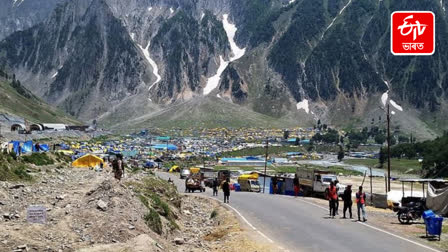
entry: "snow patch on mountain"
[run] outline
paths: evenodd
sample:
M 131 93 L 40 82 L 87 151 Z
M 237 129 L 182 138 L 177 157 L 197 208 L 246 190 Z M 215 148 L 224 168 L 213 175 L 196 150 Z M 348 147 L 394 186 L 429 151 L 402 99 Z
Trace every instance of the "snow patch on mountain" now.
M 13 6 L 17 7 L 23 3 L 25 1 L 23 0 L 13 0 Z
M 234 56 L 230 58 L 231 62 L 236 60 L 240 58 L 245 54 L 246 48 L 242 48 L 242 49 L 237 46 L 234 40 L 235 35 L 237 30 L 237 27 L 233 24 L 229 23 L 228 18 L 228 14 L 224 14 L 223 17 L 223 25 L 225 30 Z
M 171 6 L 170 8 L 170 13 L 173 14 L 174 12 L 173 8 Z
M 148 42 L 148 44 L 146 48 L 144 48 L 140 45 L 138 43 L 138 46 L 142 51 L 146 59 L 153 69 L 153 73 L 155 77 L 156 75 L 156 79 L 151 85 L 148 89 L 149 92 L 154 86 L 156 84 L 161 81 L 161 77 L 158 72 L 158 67 L 156 63 L 150 56 L 149 52 L 150 42 Z
M 207 95 L 210 93 L 216 88 L 218 87 L 219 82 L 221 78 L 221 74 L 222 74 L 229 64 L 230 62 L 224 60 L 222 56 L 220 56 L 220 64 L 216 74 L 208 79 L 207 82 L 206 86 L 203 91 L 204 96 L 205 95 Z
M 148 8 L 149 13 L 152 9 L 152 7 L 148 7 Z
M 239 48 L 234 40 L 235 35 L 238 28 L 233 24 L 229 23 L 228 18 L 228 14 L 224 14 L 222 22 L 225 32 L 226 32 L 233 56 L 230 59 L 230 61 L 225 61 L 221 55 L 220 58 L 220 64 L 216 74 L 208 79 L 205 87 L 203 91 L 203 95 L 207 95 L 215 89 L 219 84 L 220 78 L 221 80 L 221 75 L 227 67 L 229 63 L 239 59 L 245 54 L 246 48 Z
M 351 4 L 352 0 L 348 0 L 350 1 L 341 9 L 339 13 L 332 21 L 327 27 L 323 34 L 322 33 L 321 40 L 322 40 L 324 36 L 327 31 L 328 30 L 332 27 L 337 18 L 342 14 L 347 7 Z
M 294 3 L 296 0 L 290 0 L 289 3 L 290 4 Z
M 381 97 L 381 99 L 383 106 L 387 106 L 386 105 L 388 98 L 388 93 L 390 91 L 388 91 L 384 93 L 383 93 Z
M 390 104 L 398 110 L 402 112 L 403 110 L 403 108 L 394 101 L 391 99 L 390 100 Z
M 306 99 L 304 99 L 304 100 L 296 104 L 297 110 L 303 109 L 303 111 L 304 109 L 306 113 L 309 114 L 309 101 Z
M 386 105 L 388 98 L 389 95 L 388 95 L 390 88 L 390 84 L 385 80 L 383 80 L 386 85 L 388 90 L 384 93 L 383 93 L 381 97 L 381 101 L 383 105 L 383 106 L 387 106 Z
M 56 71 L 51 77 L 52 79 L 56 77 L 58 75 L 58 71 Z

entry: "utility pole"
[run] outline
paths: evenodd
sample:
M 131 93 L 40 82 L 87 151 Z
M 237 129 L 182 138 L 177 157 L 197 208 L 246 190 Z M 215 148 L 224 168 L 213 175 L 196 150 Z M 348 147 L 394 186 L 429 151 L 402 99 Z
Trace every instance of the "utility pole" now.
M 387 173 L 388 171 L 387 178 L 387 192 L 390 192 L 391 188 L 390 183 L 391 178 L 390 175 L 390 170 L 391 160 L 390 147 L 391 143 L 390 138 L 390 106 L 391 105 L 387 104 L 387 148 L 388 156 Z
M 267 173 L 266 175 L 267 166 L 268 150 L 268 138 L 266 138 L 265 153 L 265 157 L 264 172 L 263 188 L 263 195 L 265 192 L 265 187 L 266 177 Z
M 369 169 L 370 167 L 370 195 L 371 199 L 370 199 L 371 201 L 372 206 L 373 204 L 373 191 L 372 176 L 372 168 L 370 165 Z

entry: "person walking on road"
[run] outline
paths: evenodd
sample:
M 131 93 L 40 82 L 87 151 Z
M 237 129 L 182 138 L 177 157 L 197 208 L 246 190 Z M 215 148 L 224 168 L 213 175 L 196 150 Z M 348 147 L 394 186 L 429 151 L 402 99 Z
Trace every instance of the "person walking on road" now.
M 229 203 L 230 191 L 230 185 L 229 183 L 230 181 L 228 177 L 224 183 L 223 183 L 222 187 L 224 194 L 224 203 Z
M 296 173 L 295 176 L 293 180 L 294 190 L 295 197 L 297 197 L 299 193 L 300 187 L 299 182 L 299 180 Z
M 358 221 L 361 221 L 361 217 L 360 212 L 362 212 L 363 221 L 366 222 L 367 220 L 365 205 L 366 199 L 366 195 L 363 191 L 363 187 L 361 186 L 360 185 L 359 190 L 356 194 L 357 211 L 358 217 Z
M 275 175 L 272 179 L 273 190 L 273 194 L 276 194 L 277 192 L 277 176 Z
M 335 207 L 335 211 L 336 215 L 339 215 L 338 211 L 339 207 L 339 197 L 338 197 L 339 195 L 340 185 L 338 180 L 335 180 L 334 182 L 336 189 L 336 196 L 337 194 L 335 205 L 336 203 Z
M 218 196 L 218 182 L 217 178 L 215 178 L 212 183 L 213 192 L 213 196 Z
M 352 219 L 352 194 L 351 185 L 347 185 L 347 188 L 345 189 L 342 197 L 344 202 L 343 217 L 344 218 L 346 218 L 346 213 L 347 209 L 349 211 L 350 219 Z
M 330 217 L 334 218 L 336 213 L 336 207 L 337 195 L 337 191 L 335 186 L 333 182 L 331 182 L 328 191 L 328 196 L 330 207 Z

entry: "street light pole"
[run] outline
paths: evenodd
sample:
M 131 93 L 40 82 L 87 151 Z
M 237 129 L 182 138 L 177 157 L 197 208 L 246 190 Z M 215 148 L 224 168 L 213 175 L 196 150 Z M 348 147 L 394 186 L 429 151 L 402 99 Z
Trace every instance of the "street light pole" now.
M 266 175 L 267 166 L 268 150 L 268 138 L 266 138 L 266 142 L 265 149 L 266 149 L 265 153 L 265 157 L 264 172 L 263 188 L 263 194 L 265 193 L 265 189 Z
M 388 177 L 387 188 L 387 192 L 390 192 L 391 188 L 390 182 L 391 178 L 390 176 L 391 162 L 390 143 L 391 145 L 390 136 L 390 106 L 391 105 L 387 104 L 387 143 L 388 161 Z

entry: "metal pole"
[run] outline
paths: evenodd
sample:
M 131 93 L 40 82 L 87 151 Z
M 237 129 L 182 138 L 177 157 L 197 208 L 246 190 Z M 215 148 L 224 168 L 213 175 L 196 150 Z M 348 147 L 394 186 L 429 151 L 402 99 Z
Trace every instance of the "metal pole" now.
M 373 204 L 373 192 L 372 177 L 372 167 L 370 167 L 370 189 L 371 201 L 372 206 Z
M 263 188 L 263 195 L 265 192 L 265 187 L 266 177 L 267 173 L 266 175 L 267 166 L 268 150 L 268 138 L 266 138 L 266 143 L 265 150 L 266 148 L 265 155 L 265 160 L 264 173 Z
M 391 188 L 390 181 L 391 180 L 390 173 L 390 164 L 391 166 L 390 160 L 391 162 L 390 147 L 391 142 L 390 139 L 390 106 L 391 105 L 387 104 L 387 141 L 388 161 L 388 165 L 387 186 L 387 192 L 390 192 Z

